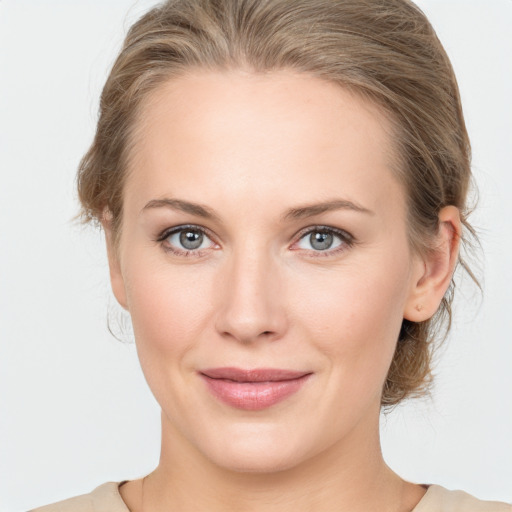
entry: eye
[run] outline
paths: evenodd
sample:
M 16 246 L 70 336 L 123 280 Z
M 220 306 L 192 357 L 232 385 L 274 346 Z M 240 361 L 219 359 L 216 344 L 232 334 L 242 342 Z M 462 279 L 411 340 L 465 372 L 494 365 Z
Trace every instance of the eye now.
M 318 252 L 324 252 L 329 253 L 336 252 L 352 245 L 353 241 L 353 237 L 344 231 L 332 228 L 324 227 L 317 227 L 313 228 L 309 228 L 301 237 L 295 245 L 295 248 L 303 250 Z
M 180 255 L 187 255 L 192 252 L 200 254 L 201 250 L 212 248 L 216 245 L 207 235 L 203 228 L 196 226 L 179 226 L 163 232 L 157 241 L 164 242 L 164 248 L 167 250 Z

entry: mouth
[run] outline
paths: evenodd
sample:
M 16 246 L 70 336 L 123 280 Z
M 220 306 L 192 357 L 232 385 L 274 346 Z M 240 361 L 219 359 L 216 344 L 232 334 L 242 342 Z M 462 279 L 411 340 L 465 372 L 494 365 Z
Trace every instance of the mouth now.
M 228 367 L 203 370 L 199 372 L 211 394 L 222 402 L 234 408 L 255 411 L 265 409 L 286 399 L 300 390 L 312 374 L 312 372 L 308 372 L 280 369 L 263 368 L 257 369 L 244 369 Z

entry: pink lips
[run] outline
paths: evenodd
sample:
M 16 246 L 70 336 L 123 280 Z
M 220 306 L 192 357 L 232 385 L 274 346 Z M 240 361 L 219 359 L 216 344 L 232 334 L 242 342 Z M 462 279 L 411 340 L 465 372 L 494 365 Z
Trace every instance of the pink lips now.
M 248 410 L 261 410 L 280 402 L 298 391 L 303 385 L 311 374 L 309 373 L 278 369 L 257 369 L 247 370 L 230 367 L 201 370 L 200 375 L 205 381 L 210 392 L 216 397 L 225 403 L 236 408 Z

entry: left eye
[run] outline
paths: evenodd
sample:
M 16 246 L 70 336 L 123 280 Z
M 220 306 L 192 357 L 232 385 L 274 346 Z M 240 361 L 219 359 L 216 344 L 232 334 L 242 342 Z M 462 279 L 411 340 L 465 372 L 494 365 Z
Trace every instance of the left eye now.
M 342 236 L 331 230 L 323 229 L 316 229 L 305 234 L 299 241 L 297 245 L 298 248 L 302 249 L 318 251 L 326 251 L 331 249 L 335 249 L 344 243 Z

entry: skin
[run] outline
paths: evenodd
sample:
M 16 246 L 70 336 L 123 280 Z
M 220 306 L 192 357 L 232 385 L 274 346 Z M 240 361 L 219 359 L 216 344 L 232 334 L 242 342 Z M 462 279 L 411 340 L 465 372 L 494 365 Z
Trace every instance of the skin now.
M 404 187 L 394 177 L 391 125 L 377 107 L 332 84 L 306 75 L 285 71 L 259 75 L 240 69 L 228 72 L 195 71 L 162 85 L 147 98 L 139 116 L 124 197 L 124 209 L 119 247 L 113 247 L 108 214 L 104 221 L 113 289 L 119 303 L 131 313 L 139 359 L 148 384 L 162 409 L 162 448 L 159 466 L 144 481 L 134 480 L 119 488 L 130 511 L 198 510 L 219 511 L 411 511 L 424 495 L 426 488 L 406 482 L 389 469 L 382 458 L 379 437 L 380 397 L 403 318 L 421 322 L 434 314 L 449 284 L 457 257 L 460 222 L 456 207 L 442 209 L 435 251 L 426 256 L 412 253 L 409 245 Z M 245 411 L 228 406 L 211 395 L 197 371 L 220 366 L 280 368 L 314 372 L 300 391 L 282 402 L 261 411 Z M 177 236 L 161 237 L 163 231 L 182 225 L 198 226 L 208 231 L 201 250 L 185 253 Z M 333 238 L 333 249 L 315 250 L 306 231 L 326 226 L 351 234 Z M 307 216 L 285 216 L 290 210 L 339 199 L 357 206 L 312 212 Z M 198 203 L 209 210 L 211 218 L 156 202 L 169 199 Z

